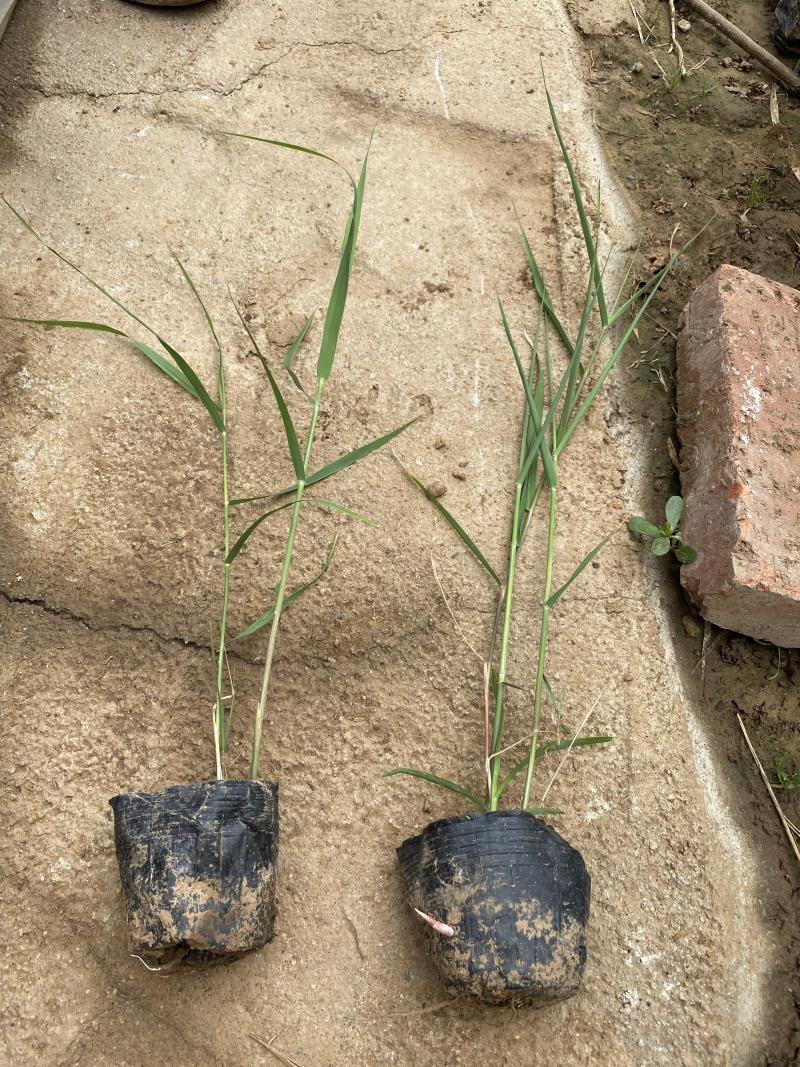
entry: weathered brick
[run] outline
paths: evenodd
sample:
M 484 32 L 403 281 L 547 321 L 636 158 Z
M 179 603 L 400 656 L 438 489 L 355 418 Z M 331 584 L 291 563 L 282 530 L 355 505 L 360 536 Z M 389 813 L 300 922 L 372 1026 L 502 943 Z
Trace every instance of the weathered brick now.
M 678 429 L 681 445 L 681 477 L 685 506 L 684 536 L 700 555 L 696 563 L 682 567 L 682 583 L 703 614 L 711 623 L 786 647 L 800 647 L 800 309 L 800 292 L 736 267 L 724 264 L 695 292 L 684 310 L 678 341 L 677 366 Z

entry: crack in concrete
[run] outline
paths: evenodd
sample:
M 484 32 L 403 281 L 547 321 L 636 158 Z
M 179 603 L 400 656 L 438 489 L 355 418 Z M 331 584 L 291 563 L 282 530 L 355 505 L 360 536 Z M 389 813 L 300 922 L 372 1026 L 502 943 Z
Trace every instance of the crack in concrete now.
M 150 89 L 142 87 L 132 90 L 97 92 L 87 89 L 70 89 L 58 87 L 51 89 L 29 83 L 19 83 L 18 87 L 23 90 L 36 93 L 47 99 L 53 98 L 70 99 L 77 97 L 84 97 L 95 100 L 143 96 L 152 96 L 159 97 L 171 94 L 211 93 L 218 96 L 227 97 L 239 92 L 250 82 L 261 76 L 270 68 L 281 62 L 299 48 L 315 49 L 320 48 L 337 48 L 346 47 L 357 48 L 379 57 L 404 52 L 412 48 L 421 48 L 424 42 L 387 49 L 378 49 L 357 41 L 342 40 L 338 41 L 306 42 L 302 41 L 291 44 L 287 49 L 274 59 L 266 61 L 232 85 L 225 87 L 206 85 L 177 86 L 158 89 Z
M 12 608 L 16 606 L 27 606 L 36 608 L 45 614 L 74 624 L 81 625 L 91 632 L 101 634 L 127 633 L 137 636 L 148 635 L 165 644 L 178 645 L 208 654 L 213 651 L 212 646 L 192 638 L 163 633 L 151 626 L 123 622 L 101 623 L 76 613 L 65 607 L 56 607 L 49 603 L 45 597 L 16 596 L 0 588 L 0 598 Z M 406 642 L 412 641 L 429 631 L 425 625 L 403 633 L 394 642 L 382 641 L 377 637 L 373 637 L 371 647 L 363 652 L 368 656 L 373 652 L 394 653 Z M 330 653 L 313 654 L 306 649 L 294 651 L 298 661 L 308 666 L 330 663 Z M 250 656 L 227 647 L 227 658 L 252 666 L 263 667 L 263 656 Z
M 165 634 L 150 626 L 121 622 L 110 624 L 100 624 L 65 607 L 56 607 L 48 603 L 44 597 L 16 596 L 0 588 L 0 596 L 9 606 L 20 605 L 35 607 L 45 613 L 83 626 L 91 632 L 100 634 L 125 632 L 137 635 L 149 635 L 166 644 L 177 644 L 207 653 L 211 651 L 211 646 L 191 638 L 185 638 L 175 635 Z M 227 655 L 232 659 L 236 659 L 251 665 L 257 665 L 260 661 L 229 649 Z

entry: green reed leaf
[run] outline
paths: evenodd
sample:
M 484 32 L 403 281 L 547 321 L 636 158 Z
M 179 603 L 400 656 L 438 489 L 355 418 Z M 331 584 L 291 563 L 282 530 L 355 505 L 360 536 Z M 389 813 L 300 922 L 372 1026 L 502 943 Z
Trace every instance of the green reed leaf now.
M 306 487 L 321 482 L 358 462 L 382 447 L 420 419 L 422 416 L 417 416 L 399 427 L 380 437 L 359 447 L 313 473 L 305 479 Z M 297 487 L 296 483 L 276 491 L 275 496 L 280 496 L 295 491 Z
M 309 503 L 327 509 L 334 510 L 340 512 L 369 526 L 379 526 L 378 522 L 370 518 L 343 505 L 324 498 L 317 498 L 309 501 Z
M 256 529 L 269 517 L 292 506 L 295 501 L 289 501 L 265 512 L 252 522 L 239 537 L 231 548 L 225 560 L 226 564 L 231 564 L 238 555 Z
M 404 474 L 419 490 L 429 501 L 456 533 L 470 552 L 497 584 L 501 585 L 501 579 L 472 538 L 452 514 L 426 486 L 409 471 L 403 467 Z
M 282 611 L 284 611 L 299 599 L 325 575 L 329 568 L 333 558 L 338 538 L 335 538 L 329 547 L 326 559 L 318 574 L 292 592 L 285 596 Z M 275 612 L 274 607 L 258 618 L 243 631 L 235 637 L 235 641 L 251 635 L 266 625 L 272 622 Z
M 383 778 L 399 775 L 404 775 L 418 778 L 451 791 L 467 799 L 481 811 L 486 811 L 485 802 L 469 790 L 445 778 L 417 769 L 398 767 L 383 773 Z
M 561 597 L 582 572 L 591 562 L 613 536 L 616 532 L 616 529 L 605 536 L 591 551 L 581 562 L 572 573 L 565 583 L 550 596 L 545 603 L 548 607 L 552 607 Z
M 283 425 L 292 462 L 296 477 L 300 480 L 305 480 L 305 467 L 302 452 L 292 418 L 277 382 L 267 362 L 259 351 L 257 357 L 261 363 L 270 385 L 278 407 Z
M 586 210 L 580 186 L 574 166 L 564 140 L 550 93 L 545 85 L 545 91 L 548 107 L 555 132 L 568 173 L 573 193 L 573 197 L 578 214 L 592 274 L 594 278 L 601 321 L 605 327 L 610 323 L 601 277 L 597 265 L 597 254 L 591 226 Z

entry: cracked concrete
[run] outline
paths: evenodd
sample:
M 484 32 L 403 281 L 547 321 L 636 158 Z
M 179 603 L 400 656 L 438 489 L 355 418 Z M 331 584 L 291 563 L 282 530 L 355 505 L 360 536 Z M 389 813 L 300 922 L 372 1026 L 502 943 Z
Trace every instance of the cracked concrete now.
M 431 551 L 456 613 L 473 641 L 483 640 L 488 589 L 385 454 L 344 475 L 334 497 L 380 520 L 371 530 L 320 512 L 303 523 L 292 585 L 314 574 L 336 529 L 342 541 L 331 571 L 284 622 L 266 731 L 267 771 L 281 782 L 283 835 L 277 940 L 262 952 L 223 969 L 153 976 L 126 954 L 107 798 L 115 792 L 201 779 L 211 773 L 209 635 L 219 595 L 218 466 L 214 439 L 194 406 L 119 344 L 95 334 L 40 332 L 4 323 L 0 444 L 3 450 L 0 626 L 6 751 L 2 966 L 5 1058 L 19 1065 L 253 1063 L 253 1031 L 313 1067 L 351 1063 L 416 1065 L 563 1062 L 620 1066 L 779 1063 L 789 998 L 772 913 L 783 901 L 731 871 L 695 765 L 693 727 L 649 599 L 659 596 L 637 546 L 618 536 L 553 622 L 553 677 L 572 722 L 603 693 L 592 725 L 616 741 L 567 767 L 551 797 L 569 812 L 558 827 L 584 852 L 595 882 L 589 972 L 582 996 L 535 1016 L 444 1001 L 413 917 L 404 909 L 392 850 L 400 839 L 458 804 L 415 783 L 380 780 L 381 770 L 399 763 L 425 766 L 471 783 L 480 776 L 481 680 L 442 603 L 430 565 Z M 532 324 L 536 311 L 517 246 L 514 202 L 559 292 L 576 307 L 583 287 L 575 224 L 548 125 L 538 64 L 541 56 L 588 182 L 596 165 L 578 43 L 555 0 L 539 0 L 528 9 L 511 2 L 276 4 L 259 0 L 226 0 L 167 13 L 111 0 L 26 0 L 0 46 L 0 172 L 3 192 L 50 239 L 137 309 L 210 377 L 214 354 L 167 249 L 185 261 L 218 318 L 228 358 L 236 494 L 258 494 L 291 477 L 274 408 L 228 308 L 228 282 L 258 334 L 284 346 L 325 294 L 334 270 L 348 190 L 333 168 L 222 136 L 229 129 L 314 144 L 356 167 L 377 120 L 359 261 L 317 451 L 321 463 L 418 413 L 425 416 L 396 446 L 405 464 L 447 487 L 447 500 L 495 561 L 504 547 L 519 395 L 493 304 L 500 291 L 515 323 Z M 611 434 L 598 408 L 564 467 L 559 562 L 564 574 L 618 520 L 621 477 L 636 457 L 630 438 Z M 95 292 L 50 258 L 6 215 L 0 313 L 116 319 Z M 236 560 L 231 627 L 238 631 L 270 602 L 285 528 L 278 521 Z M 244 642 L 234 664 L 239 707 L 231 773 L 242 775 L 263 640 Z M 526 675 L 539 563 L 532 553 L 522 583 L 514 672 Z M 632 240 L 611 180 L 605 184 L 623 248 Z M 721 820 L 732 823 L 720 770 Z
M 159 89 L 151 89 L 141 85 L 133 90 L 104 92 L 78 88 L 71 89 L 54 86 L 46 88 L 38 85 L 22 82 L 17 85 L 18 90 L 33 92 L 48 98 L 53 97 L 65 98 L 84 97 L 91 99 L 106 99 L 118 97 L 159 96 L 175 93 L 213 93 L 224 97 L 239 92 L 251 81 L 263 75 L 265 71 L 280 63 L 298 49 L 347 48 L 361 49 L 374 55 L 383 56 L 407 51 L 412 47 L 419 49 L 423 46 L 418 41 L 415 45 L 386 49 L 376 49 L 359 42 L 342 40 L 314 42 L 300 41 L 292 43 L 277 57 L 262 64 L 231 85 L 224 87 L 217 85 L 183 85 L 179 87 L 165 86 Z
M 210 644 L 203 645 L 195 641 L 180 638 L 160 633 L 151 627 L 130 625 L 122 623 L 114 625 L 96 625 L 91 619 L 72 613 L 68 609 L 51 607 L 43 598 L 16 597 L 0 589 L 0 596 L 10 605 L 26 605 L 39 608 L 47 614 L 60 618 L 64 618 L 84 626 L 94 632 L 100 631 L 150 635 L 166 643 L 176 642 L 180 644 L 211 652 L 212 648 Z M 244 659 L 249 662 L 258 662 L 254 659 L 249 660 L 234 649 L 230 649 L 230 657 Z

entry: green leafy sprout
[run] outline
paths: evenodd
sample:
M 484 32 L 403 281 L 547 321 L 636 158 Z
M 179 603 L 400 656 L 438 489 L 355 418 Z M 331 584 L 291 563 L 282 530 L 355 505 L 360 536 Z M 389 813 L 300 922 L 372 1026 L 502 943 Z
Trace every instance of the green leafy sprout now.
M 183 263 L 175 261 L 200 308 L 213 341 L 217 359 L 216 396 L 203 383 L 191 364 L 154 329 L 110 292 L 43 239 L 11 204 L 2 198 L 19 222 L 53 255 L 85 279 L 140 328 L 158 348 L 113 325 L 77 319 L 49 319 L 11 317 L 11 321 L 41 326 L 100 331 L 128 341 L 149 363 L 202 406 L 218 436 L 220 454 L 223 561 L 220 619 L 216 648 L 212 640 L 215 694 L 213 719 L 216 777 L 223 780 L 234 714 L 234 692 L 225 695 L 231 567 L 261 523 L 280 512 L 291 511 L 280 573 L 272 605 L 234 639 L 247 637 L 269 625 L 269 632 L 260 694 L 254 717 L 249 777 L 259 777 L 263 726 L 281 614 L 319 581 L 329 569 L 336 546 L 335 537 L 317 575 L 289 592 L 288 582 L 303 504 L 307 504 L 371 524 L 372 520 L 345 505 L 307 492 L 386 445 L 416 421 L 412 420 L 316 469 L 312 465 L 312 454 L 324 390 L 333 369 L 354 263 L 367 173 L 368 148 L 357 180 L 334 158 L 304 146 L 246 134 L 230 135 L 310 155 L 334 164 L 347 176 L 352 194 L 352 204 L 345 223 L 337 271 L 326 309 L 313 389 L 306 390 L 295 368 L 295 359 L 313 323 L 314 313 L 309 316 L 283 357 L 283 371 L 311 408 L 303 443 L 279 384 L 278 373 L 269 363 L 231 293 L 232 303 L 254 354 L 263 369 L 281 419 L 295 478 L 292 484 L 257 497 L 231 497 L 225 362 L 220 338 L 209 311 Z M 234 539 L 232 531 L 233 510 L 264 500 L 269 506 Z
M 684 542 L 680 526 L 684 503 L 682 497 L 676 495 L 669 498 L 665 506 L 665 523 L 660 527 L 639 516 L 634 516 L 629 520 L 628 527 L 631 533 L 639 535 L 651 542 L 650 548 L 653 555 L 664 556 L 671 552 L 681 564 L 692 564 L 697 558 L 696 550 Z
M 754 176 L 751 181 L 748 192 L 746 205 L 748 210 L 763 206 L 766 202 L 766 196 L 764 192 L 764 182 L 762 178 Z
M 527 349 L 524 360 L 501 302 L 498 310 L 519 379 L 522 396 L 521 441 L 514 490 L 513 514 L 505 569 L 492 565 L 473 537 L 418 478 L 405 473 L 460 539 L 493 586 L 496 606 L 483 666 L 484 704 L 483 788 L 470 788 L 422 769 L 399 767 L 385 772 L 386 776 L 409 775 L 452 791 L 482 811 L 496 811 L 507 789 L 522 778 L 522 808 L 534 814 L 562 814 L 544 805 L 549 785 L 537 804 L 532 801 L 536 766 L 550 753 L 562 751 L 562 762 L 573 749 L 610 742 L 610 736 L 542 737 L 543 705 L 549 700 L 558 715 L 558 705 L 546 672 L 550 616 L 565 593 L 608 541 L 614 530 L 589 552 L 560 586 L 554 582 L 560 458 L 581 425 L 676 260 L 696 238 L 689 241 L 652 277 L 625 296 L 636 261 L 635 251 L 616 295 L 609 299 L 604 284 L 604 267 L 599 264 L 596 238 L 600 222 L 599 190 L 593 227 L 551 98 L 546 94 L 551 120 L 571 186 L 587 257 L 585 293 L 576 334 L 570 333 L 557 311 L 527 236 L 520 222 L 522 247 L 537 298 L 538 318 L 532 341 L 525 335 Z M 537 504 L 544 496 L 547 510 L 544 571 L 539 618 L 539 635 L 531 685 L 521 686 L 508 676 L 509 648 L 517 569 Z M 520 691 L 528 698 L 529 732 L 521 741 L 506 743 L 506 712 L 511 690 Z M 505 755 L 522 744 L 528 752 L 509 767 L 504 766 Z M 564 369 L 556 381 L 555 357 L 560 359 Z
M 775 779 L 772 784 L 774 789 L 787 790 L 800 790 L 800 759 L 785 751 L 779 758 L 773 772 Z

